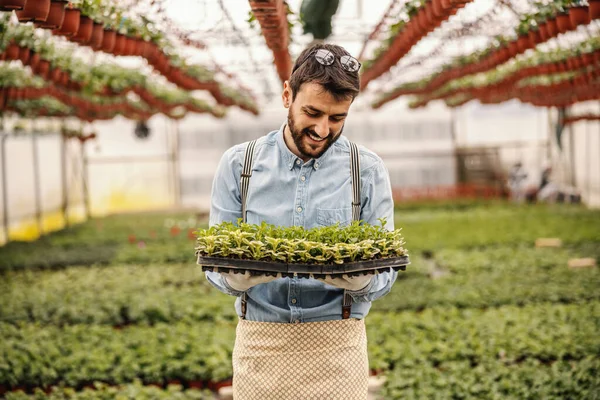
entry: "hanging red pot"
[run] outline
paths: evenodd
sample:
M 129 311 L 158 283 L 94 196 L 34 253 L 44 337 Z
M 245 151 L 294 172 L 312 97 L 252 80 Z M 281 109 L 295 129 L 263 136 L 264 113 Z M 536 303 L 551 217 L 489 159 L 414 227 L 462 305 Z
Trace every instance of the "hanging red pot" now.
M 50 63 L 46 60 L 41 59 L 38 64 L 36 73 L 44 79 L 47 80 L 50 69 Z
M 519 53 L 523 53 L 524 52 L 531 47 L 530 45 L 529 36 L 527 35 L 522 35 L 518 37 L 517 42 Z
M 82 44 L 86 44 L 90 41 L 93 31 L 93 21 L 91 18 L 82 15 L 80 18 L 80 22 L 79 29 L 76 35 L 71 38 L 72 41 Z
M 10 43 L 6 48 L 5 50 L 6 60 L 18 60 L 19 58 L 20 48 L 17 44 L 13 43 Z
M 41 21 L 42 22 L 46 21 L 50 10 L 50 0 L 27 0 L 23 9 L 16 12 L 19 22 Z
M 9 11 L 9 12 L 13 10 L 22 10 L 25 4 L 26 0 L 0 0 L 0 11 Z
M 585 53 L 581 54 L 582 63 L 584 66 L 588 66 L 593 64 L 594 61 L 591 53 Z
M 571 24 L 575 29 L 579 25 L 586 25 L 591 22 L 589 10 L 589 6 L 578 6 L 571 8 L 569 14 Z
M 28 64 L 31 68 L 33 70 L 36 68 L 40 60 L 40 56 L 39 54 L 32 51 L 29 59 Z
M 447 14 L 446 13 L 442 5 L 442 1 L 440 0 L 432 0 L 430 7 L 432 7 L 433 13 L 436 17 L 441 18 L 445 18 Z
M 591 20 L 597 19 L 600 18 L 600 0 L 588 0 L 589 6 L 589 15 Z
M 80 26 L 81 15 L 80 10 L 67 8 L 65 11 L 62 27 L 52 32 L 55 34 L 62 35 L 67 37 L 71 37 L 77 34 L 79 30 Z
M 549 37 L 547 29 L 547 23 L 545 22 L 543 23 L 541 23 L 538 27 L 538 31 L 540 35 L 542 42 L 548 41 Z
M 111 29 L 105 29 L 103 35 L 101 50 L 107 53 L 111 53 L 113 50 L 115 45 L 116 37 L 116 32 Z
M 31 52 L 29 48 L 25 47 L 20 47 L 19 50 L 19 54 L 18 58 L 22 63 L 23 65 L 27 65 L 29 61 L 31 54 Z
M 547 21 L 547 28 L 550 38 L 555 37 L 559 34 L 556 18 L 549 18 Z
M 49 78 L 52 82 L 56 83 L 60 78 L 61 76 L 61 72 L 60 68 L 55 68 L 51 70 L 49 74 Z
M 99 50 L 102 48 L 104 31 L 102 23 L 93 22 L 92 34 L 90 39 L 89 44 L 94 50 Z
M 125 44 L 124 55 L 129 56 L 130 56 L 134 55 L 135 45 L 135 39 L 128 37 L 127 36 Z
M 115 44 L 113 48 L 112 54 L 117 55 L 122 55 L 125 45 L 126 37 L 119 33 L 116 36 L 115 40 Z
M 510 57 L 511 58 L 515 57 L 518 53 L 519 55 L 519 47 L 516 40 L 512 41 L 508 44 L 508 45 Z
M 572 29 L 570 18 L 568 13 L 563 13 L 565 14 L 558 14 L 556 18 L 557 26 L 558 26 L 558 30 L 560 33 L 564 33 Z
M 531 30 L 528 32 L 531 48 L 535 48 L 537 44 L 543 42 L 540 31 L 538 30 Z
M 53 0 L 50 5 L 50 8 L 48 16 L 45 22 L 40 22 L 37 26 L 44 29 L 60 29 L 63 23 L 65 14 L 65 8 L 66 2 L 61 0 Z
M 65 71 L 66 72 L 63 72 L 60 82 L 60 86 L 64 87 L 68 87 L 70 79 L 69 73 Z

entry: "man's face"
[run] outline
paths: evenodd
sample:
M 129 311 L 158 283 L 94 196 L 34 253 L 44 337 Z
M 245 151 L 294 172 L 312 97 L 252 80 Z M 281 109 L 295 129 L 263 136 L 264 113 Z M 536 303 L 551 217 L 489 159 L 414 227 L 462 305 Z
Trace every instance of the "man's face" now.
M 319 158 L 342 134 L 344 123 L 353 99 L 338 101 L 329 93 L 325 91 L 321 85 L 313 83 L 305 83 L 301 87 L 295 99 L 290 105 L 288 113 L 288 125 L 295 147 L 292 151 L 306 161 L 311 158 Z M 291 92 L 288 99 L 291 100 Z

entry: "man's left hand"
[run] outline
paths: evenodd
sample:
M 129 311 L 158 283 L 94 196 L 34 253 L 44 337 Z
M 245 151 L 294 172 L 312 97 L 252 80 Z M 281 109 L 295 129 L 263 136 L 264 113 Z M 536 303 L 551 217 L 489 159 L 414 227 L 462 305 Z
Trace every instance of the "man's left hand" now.
M 335 277 L 327 276 L 324 278 L 319 278 L 318 280 L 330 285 L 340 288 L 352 291 L 357 291 L 362 289 L 366 287 L 370 282 L 374 275 L 362 275 L 351 277 L 344 273 L 341 277 L 337 276 Z

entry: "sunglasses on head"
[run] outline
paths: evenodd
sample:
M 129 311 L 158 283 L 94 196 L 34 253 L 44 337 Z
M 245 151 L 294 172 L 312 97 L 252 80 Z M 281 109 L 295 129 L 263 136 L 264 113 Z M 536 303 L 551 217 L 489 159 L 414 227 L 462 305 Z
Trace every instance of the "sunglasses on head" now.
M 318 49 L 310 54 L 296 69 L 299 69 L 310 57 L 314 57 L 318 63 L 325 66 L 329 66 L 333 64 L 336 58 L 334 54 L 330 51 L 326 49 Z M 340 64 L 343 69 L 348 72 L 358 72 L 362 64 L 355 58 L 349 55 L 345 55 L 339 58 Z

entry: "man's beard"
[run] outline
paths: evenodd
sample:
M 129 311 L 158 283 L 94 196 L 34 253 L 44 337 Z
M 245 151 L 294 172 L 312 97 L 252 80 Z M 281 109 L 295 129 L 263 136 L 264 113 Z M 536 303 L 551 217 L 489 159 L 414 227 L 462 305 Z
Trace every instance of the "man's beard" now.
M 337 134 L 332 133 L 330 132 L 327 138 L 320 142 L 316 148 L 310 144 L 303 140 L 305 136 L 309 136 L 311 134 L 316 137 L 319 137 L 313 129 L 305 128 L 300 131 L 296 128 L 292 112 L 290 107 L 288 114 L 288 127 L 291 133 L 295 146 L 302 155 L 308 158 L 318 158 L 326 152 L 338 139 L 341 135 L 343 130 L 343 126 Z

